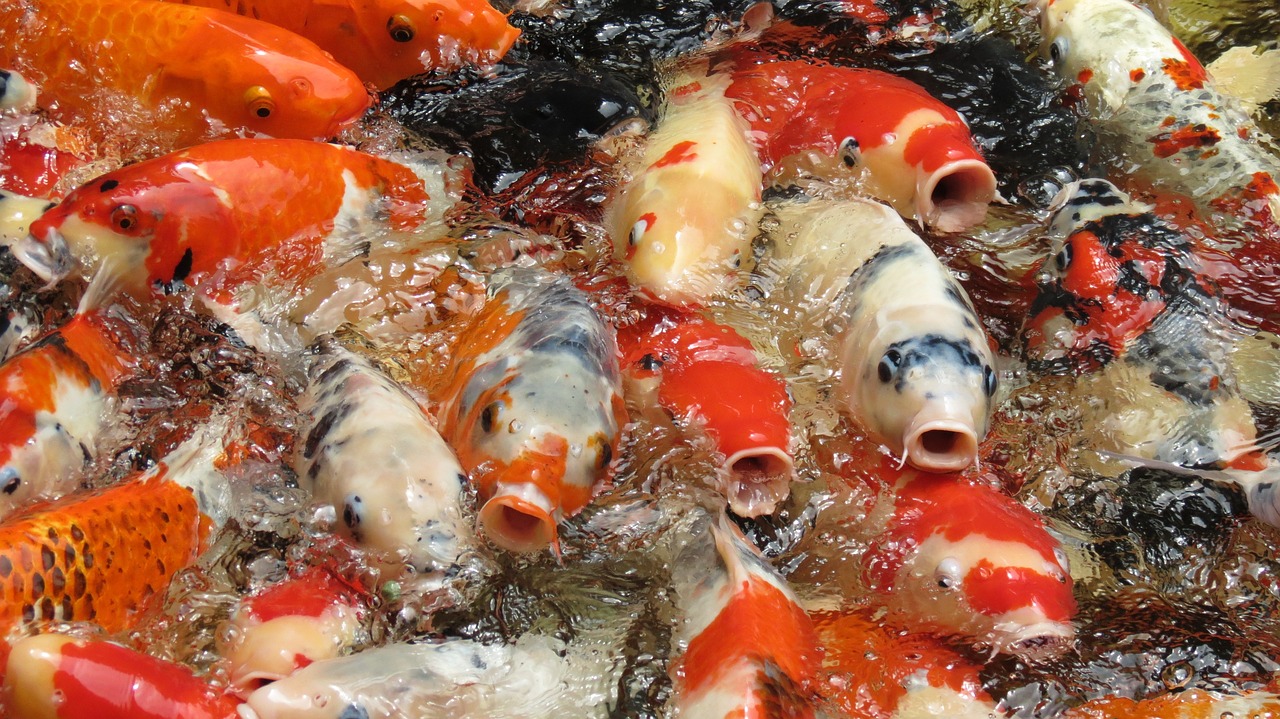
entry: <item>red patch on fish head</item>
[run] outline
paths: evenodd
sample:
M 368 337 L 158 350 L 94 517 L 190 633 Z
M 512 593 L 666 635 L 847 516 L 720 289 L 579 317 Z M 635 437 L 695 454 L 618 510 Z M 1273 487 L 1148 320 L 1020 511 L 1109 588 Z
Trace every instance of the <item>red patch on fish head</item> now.
M 1077 81 L 1081 84 L 1087 84 L 1092 79 L 1094 72 L 1089 68 L 1084 68 L 1077 74 Z
M 1049 621 L 1066 622 L 1071 620 L 1076 611 L 1071 578 L 1065 573 L 1055 576 L 1024 567 L 999 567 L 984 559 L 972 568 L 963 580 L 963 591 L 971 608 L 986 616 L 997 616 L 1024 608 L 1035 608 Z

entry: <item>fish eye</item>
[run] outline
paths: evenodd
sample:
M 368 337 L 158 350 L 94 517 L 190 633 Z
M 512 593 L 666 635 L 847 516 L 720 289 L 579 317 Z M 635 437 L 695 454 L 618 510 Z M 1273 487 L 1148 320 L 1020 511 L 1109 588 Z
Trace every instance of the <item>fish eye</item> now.
M 127 204 L 117 206 L 112 210 L 110 218 L 112 226 L 117 232 L 124 234 L 132 234 L 137 231 L 139 220 L 139 215 L 137 207 Z
M 1060 62 L 1065 57 L 1068 47 L 1068 41 L 1064 38 L 1059 38 L 1052 43 L 1049 50 L 1051 59 L 1054 63 Z
M 501 401 L 495 401 L 486 406 L 481 412 L 480 421 L 481 429 L 487 433 L 491 433 L 496 425 L 499 414 L 501 410 Z
M 606 468 L 612 460 L 613 456 L 613 449 L 606 437 L 600 436 L 599 439 L 598 466 L 602 469 Z
M 989 397 L 994 396 L 997 388 L 997 376 L 992 367 L 988 366 L 984 366 L 983 371 L 983 392 Z
M 935 577 L 938 587 L 945 589 L 950 589 L 958 587 L 961 581 L 962 568 L 958 560 L 953 557 L 947 557 L 940 562 L 935 572 Z
M 1068 570 L 1069 565 L 1067 553 L 1060 547 L 1055 547 L 1053 552 L 1055 560 L 1064 571 Z M 1065 582 L 1065 577 L 1061 580 Z
M 845 166 L 852 168 L 858 164 L 860 156 L 860 146 L 856 138 L 852 137 L 846 137 L 841 141 L 838 151 L 838 156 Z
M 881 382 L 889 383 L 900 367 L 902 357 L 899 351 L 894 349 L 889 349 L 883 356 L 878 365 L 878 376 Z
M 648 228 L 648 222 L 644 219 L 639 219 L 633 226 L 630 231 L 628 243 L 633 246 L 638 245 L 641 239 Z
M 254 86 L 245 92 L 245 99 L 246 107 L 251 115 L 261 119 L 269 118 L 275 112 L 275 104 L 269 91 L 264 86 Z
M 415 29 L 412 21 L 404 15 L 394 15 L 388 20 L 387 27 L 388 32 L 393 41 L 400 43 L 406 43 L 412 41 L 415 36 Z
M 1073 257 L 1072 242 L 1067 242 L 1061 250 L 1054 256 L 1054 265 L 1059 272 L 1066 272 L 1071 263 Z

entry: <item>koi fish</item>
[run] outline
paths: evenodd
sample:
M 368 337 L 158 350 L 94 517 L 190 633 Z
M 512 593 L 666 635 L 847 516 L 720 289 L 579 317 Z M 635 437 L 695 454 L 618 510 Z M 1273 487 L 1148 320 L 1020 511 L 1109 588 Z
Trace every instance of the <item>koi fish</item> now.
M 11 70 L 0 69 L 0 113 L 28 113 L 35 108 L 37 94 L 35 88 L 18 72 Z
M 493 274 L 486 305 L 459 335 L 438 413 L 441 433 L 453 448 L 480 497 L 479 522 L 487 536 L 498 546 L 517 552 L 531 552 L 547 546 L 558 547 L 557 523 L 583 510 L 609 472 L 627 415 L 622 394 L 614 335 L 589 304 L 587 296 L 564 277 L 536 268 L 508 268 Z
M 1067 710 L 1061 715 L 1064 719 L 1221 719 L 1225 717 L 1248 717 L 1258 719 L 1272 719 L 1280 715 L 1280 696 L 1268 689 L 1241 692 L 1236 694 L 1192 687 L 1188 689 L 1139 700 L 1117 697 L 1090 700 Z
M 254 309 L 258 299 L 242 289 L 267 284 L 293 289 L 324 269 L 326 263 L 338 264 L 359 254 L 378 230 L 413 230 L 425 221 L 427 195 L 423 179 L 407 166 L 339 146 L 300 140 L 240 139 L 208 143 L 126 167 L 96 179 L 68 194 L 61 203 L 32 223 L 30 238 L 14 246 L 15 256 L 42 279 L 56 283 L 78 264 L 90 263 L 134 294 L 170 290 L 182 285 L 194 287 L 210 310 L 235 326 L 235 318 Z
M 1250 220 L 1273 228 L 1280 219 L 1280 162 L 1264 148 L 1273 143 L 1232 99 L 1219 92 L 1201 63 L 1149 13 L 1125 0 L 1037 0 L 1045 50 L 1062 79 L 1080 86 L 1087 114 L 1101 125 L 1108 138 L 1118 143 L 1121 156 L 1152 184 L 1177 190 L 1196 201 L 1204 213 L 1245 214 Z
M 997 715 L 995 703 L 984 689 L 979 666 L 932 634 L 903 632 L 874 619 L 867 610 L 814 612 L 811 616 L 824 653 L 824 667 L 830 671 L 831 679 L 822 685 L 826 697 L 843 716 L 853 719 L 888 719 L 892 717 L 944 716 L 959 719 L 985 719 Z
M 760 158 L 767 167 L 798 153 L 813 149 L 839 159 L 850 168 L 863 166 L 868 170 L 871 195 L 886 201 L 904 216 L 944 232 L 958 232 L 981 222 L 996 194 L 996 177 L 975 147 L 964 118 L 914 83 L 881 71 L 822 65 L 799 61 L 741 62 L 726 93 L 759 137 Z
M 839 201 L 813 200 L 780 204 L 773 210 L 779 224 L 774 232 L 775 256 L 787 264 L 792 291 L 816 307 L 839 307 L 841 380 L 838 397 L 841 407 L 874 437 L 915 467 L 927 471 L 958 471 L 976 462 L 978 444 L 988 429 L 997 382 L 990 346 L 967 294 L 922 240 L 889 208 L 868 200 L 852 199 Z
M 308 417 L 296 463 L 300 486 L 310 490 L 315 501 L 334 505 L 341 518 L 341 533 L 365 548 L 386 554 L 388 559 L 375 561 L 392 577 L 403 573 L 406 564 L 417 574 L 430 576 L 435 582 L 454 572 L 473 535 L 463 516 L 466 474 L 419 404 L 397 383 L 365 359 L 339 346 L 335 341 L 320 342 L 316 351 L 320 356 L 310 369 L 311 381 L 299 407 Z
M 1059 654 L 1073 643 L 1075 632 L 1072 622 L 1076 608 L 1067 556 L 1058 541 L 1047 531 L 1041 518 L 1012 498 L 984 484 L 952 474 L 936 474 L 891 468 L 889 460 L 882 460 L 877 474 L 891 482 L 870 516 L 888 516 L 882 528 L 876 530 L 861 564 L 868 588 L 885 598 L 885 605 L 896 623 L 913 630 L 968 637 L 997 651 L 1032 659 Z
M 147 131 L 172 132 L 177 146 L 238 134 L 311 139 L 327 139 L 358 120 L 372 101 L 358 77 L 309 41 L 269 24 L 208 9 L 156 3 L 149 0 L 115 0 L 87 5 L 74 0 L 22 0 L 8 3 L 0 16 L 0 66 L 17 69 L 42 88 L 41 103 L 54 120 L 89 129 L 118 126 L 109 113 L 126 97 L 148 114 Z
M 55 498 L 71 489 L 77 471 L 91 459 L 97 436 L 110 413 L 109 399 L 121 382 L 134 371 L 137 361 L 126 351 L 123 332 L 98 307 L 100 295 L 110 289 L 98 279 L 87 289 L 78 312 L 69 322 L 30 345 L 0 365 L 0 459 L 0 519 L 35 500 Z
M 108 641 L 80 639 L 58 634 L 43 634 L 22 639 L 16 643 L 9 656 L 4 684 L 9 716 L 15 719 L 235 719 L 239 702 L 181 665 L 165 661 Z
M 467 66 L 490 66 L 502 59 L 521 33 L 507 22 L 507 17 L 484 0 L 315 0 L 302 4 L 285 0 L 255 0 L 235 2 L 228 0 L 167 0 L 173 2 L 230 11 L 276 25 L 309 39 L 380 92 L 409 77 L 433 71 L 452 72 Z
M 722 515 L 683 550 L 676 564 L 674 582 L 686 620 L 677 631 L 685 650 L 673 668 L 674 700 L 679 716 L 694 719 L 722 719 L 726 717 L 797 718 L 813 717 L 816 683 L 822 656 L 812 622 L 789 587 Z
M 60 195 L 59 184 L 68 173 L 87 164 L 93 154 L 89 137 L 81 130 L 42 120 L 34 115 L 26 115 L 7 123 L 0 123 L 0 188 L 22 195 L 46 198 L 54 198 Z
M 682 76 L 667 94 L 667 107 L 649 137 L 639 163 L 610 199 L 604 223 L 613 242 L 615 256 L 626 268 L 629 279 L 658 300 L 675 305 L 698 304 L 732 287 L 734 274 L 751 261 L 750 233 L 759 219 L 762 176 L 757 156 L 746 137 L 747 128 L 724 95 L 724 78 Z
M 232 614 L 230 638 L 218 648 L 227 665 L 231 687 L 241 694 L 247 694 L 273 681 L 281 679 L 314 662 L 335 658 L 345 649 L 355 645 L 363 613 L 367 611 L 369 597 L 364 589 L 349 584 L 324 567 L 309 567 L 300 573 L 243 599 Z
M 10 247 L 28 235 L 31 224 L 45 212 L 55 206 L 55 202 L 40 198 L 25 196 L 0 188 L 0 245 Z
M 724 456 L 724 492 L 731 510 L 740 516 L 752 517 L 772 513 L 789 494 L 794 473 L 789 416 L 791 403 L 784 380 L 760 367 L 752 344 L 730 327 L 707 320 L 696 314 L 652 306 L 645 319 L 617 331 L 623 375 L 633 383 L 656 380 L 656 402 L 676 416 L 701 424 Z

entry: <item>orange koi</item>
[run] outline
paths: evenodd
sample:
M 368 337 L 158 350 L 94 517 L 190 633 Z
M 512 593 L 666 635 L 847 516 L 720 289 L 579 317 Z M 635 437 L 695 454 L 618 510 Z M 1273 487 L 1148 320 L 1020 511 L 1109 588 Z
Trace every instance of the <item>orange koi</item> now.
M 78 639 L 59 634 L 46 634 L 26 638 L 16 643 L 9 657 L 4 686 L 5 696 L 12 719 L 212 719 L 235 719 L 239 702 L 182 666 L 106 641 Z
M 167 0 L 184 4 L 225 10 L 268 22 L 309 39 L 380 92 L 411 76 L 433 71 L 452 72 L 467 66 L 487 67 L 500 61 L 521 34 L 504 15 L 484 0 L 309 0 L 305 2 L 279 0 Z
M 674 667 L 675 701 L 679 716 L 694 719 L 724 719 L 728 717 L 756 717 L 760 719 L 813 718 L 817 674 L 823 658 L 813 624 L 784 580 L 763 560 L 745 538 L 721 515 L 719 522 L 708 525 L 704 542 L 695 538 L 677 564 L 676 586 L 687 620 L 679 631 L 686 649 Z
M 1222 719 L 1226 717 L 1237 717 L 1253 719 L 1280 719 L 1280 698 L 1273 691 L 1265 690 L 1228 694 L 1219 691 L 1192 688 L 1187 690 L 1139 700 L 1117 697 L 1091 700 L 1068 710 L 1061 715 L 1065 719 Z
M 724 490 L 731 510 L 741 516 L 752 517 L 772 513 L 789 494 L 794 473 L 789 416 L 791 403 L 784 380 L 760 367 L 752 343 L 727 326 L 711 322 L 696 314 L 653 306 L 644 320 L 617 332 L 623 374 L 635 382 L 657 379 L 657 402 L 677 417 L 700 423 L 725 457 L 723 467 L 727 475 Z
M 727 96 L 734 100 L 740 113 L 757 133 L 762 163 L 769 167 L 791 155 L 813 149 L 837 158 L 851 168 L 863 165 L 868 169 L 872 194 L 893 206 L 899 213 L 945 232 L 957 232 L 981 222 L 996 194 L 996 177 L 975 147 L 962 116 L 911 81 L 876 70 L 829 66 L 800 61 L 770 61 L 744 65 L 735 71 Z
M 77 262 L 92 259 L 98 269 L 134 293 L 170 290 L 181 284 L 194 287 L 212 311 L 224 315 L 248 312 L 254 305 L 240 301 L 236 290 L 268 280 L 292 289 L 323 270 L 326 262 L 340 263 L 356 255 L 374 230 L 413 230 L 423 222 L 428 198 L 423 179 L 407 166 L 339 146 L 301 140 L 243 139 L 208 143 L 126 167 L 93 180 L 70 194 L 31 225 L 31 237 L 14 248 L 20 260 L 45 280 L 57 281 L 66 276 Z
M 452 354 L 455 359 L 438 412 L 441 434 L 451 443 L 480 498 L 479 522 L 493 543 L 512 551 L 530 552 L 550 545 L 557 549 L 557 522 L 582 510 L 596 493 L 611 467 L 627 415 L 621 391 L 615 338 L 581 292 L 566 279 L 541 269 L 511 268 L 496 272 L 489 288 L 489 302 L 463 331 Z
M 42 88 L 41 104 L 55 120 L 92 130 L 117 125 L 107 113 L 120 103 L 113 96 L 130 99 L 149 115 L 148 132 L 171 132 L 178 146 L 218 137 L 253 135 L 314 139 L 327 139 L 358 120 L 372 101 L 359 78 L 308 40 L 266 23 L 213 10 L 157 3 L 147 0 L 107 0 L 87 4 L 73 0 L 17 0 L 0 11 L 0 66 L 15 68 Z

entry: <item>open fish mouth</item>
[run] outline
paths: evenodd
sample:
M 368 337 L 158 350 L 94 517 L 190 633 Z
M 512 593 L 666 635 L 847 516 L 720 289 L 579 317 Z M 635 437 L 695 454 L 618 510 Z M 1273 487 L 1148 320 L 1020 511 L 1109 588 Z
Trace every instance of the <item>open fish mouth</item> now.
M 1073 647 L 1075 643 L 1075 629 L 1070 623 L 1043 621 L 1010 631 L 997 629 L 996 634 L 997 638 L 993 645 L 994 652 L 1013 655 L 1027 662 L 1034 663 L 1045 661 L 1060 656 Z
M 65 238 L 57 230 L 49 229 L 42 240 L 29 234 L 12 245 L 11 250 L 18 261 L 51 286 L 57 284 L 69 274 L 74 264 L 70 248 Z

